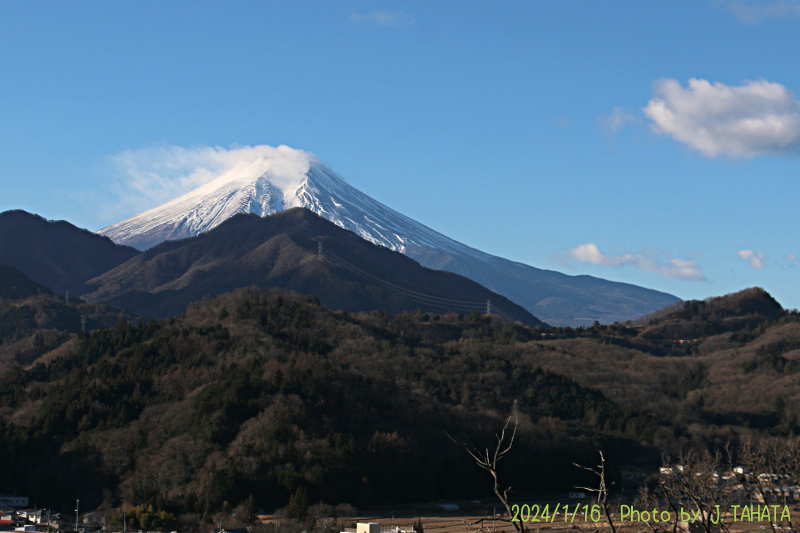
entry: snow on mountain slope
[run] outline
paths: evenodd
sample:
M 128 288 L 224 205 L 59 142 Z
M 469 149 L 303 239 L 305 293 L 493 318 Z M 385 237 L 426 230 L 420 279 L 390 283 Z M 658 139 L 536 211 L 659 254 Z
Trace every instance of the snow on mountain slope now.
M 212 181 L 176 199 L 123 221 L 99 230 L 99 234 L 110 237 L 115 243 L 128 245 L 144 250 L 164 241 L 190 237 L 209 230 L 237 213 L 252 213 L 265 216 L 294 207 L 304 207 L 371 242 L 405 253 L 410 245 L 485 258 L 491 256 L 457 242 L 389 208 L 351 186 L 309 153 L 282 146 L 270 153 L 256 157 L 231 169 Z
M 118 243 L 145 250 L 164 241 L 190 237 L 208 231 L 237 213 L 253 213 L 264 216 L 295 207 L 304 207 L 367 240 L 405 254 L 427 267 L 461 274 L 514 301 L 549 324 L 560 326 L 590 325 L 596 320 L 605 323 L 633 319 L 676 302 L 677 298 L 668 294 L 628 284 L 609 281 L 589 276 L 569 276 L 558 272 L 540 269 L 487 254 L 451 239 L 407 217 L 371 198 L 348 184 L 310 153 L 284 146 L 275 148 L 263 146 L 247 151 L 248 156 L 205 185 L 160 206 L 98 231 Z

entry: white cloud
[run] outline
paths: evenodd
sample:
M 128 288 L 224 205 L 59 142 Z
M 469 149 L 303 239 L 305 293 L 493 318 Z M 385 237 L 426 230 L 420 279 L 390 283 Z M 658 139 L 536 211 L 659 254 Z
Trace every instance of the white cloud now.
M 749 266 L 754 269 L 761 270 L 763 267 L 766 259 L 762 253 L 755 252 L 751 250 L 740 250 L 738 254 L 740 258 L 748 262 Z
M 414 18 L 402 12 L 386 12 L 377 11 L 367 14 L 353 13 L 349 16 L 352 22 L 373 24 L 381 26 L 409 26 L 417 22 Z
M 676 79 L 662 79 L 654 85 L 654 96 L 643 110 L 646 116 L 653 120 L 655 130 L 685 144 L 709 157 L 714 157 L 724 154 L 730 157 L 747 159 L 759 154 L 778 153 L 796 153 L 800 147 L 800 104 L 792 92 L 783 85 L 762 80 L 745 82 L 739 86 L 729 86 L 718 82 L 714 83 L 700 79 L 690 79 L 688 87 L 684 89 Z
M 800 0 L 721 0 L 721 3 L 725 6 L 738 18 L 742 21 L 749 24 L 755 24 L 760 22 L 767 18 L 775 18 L 796 17 L 800 16 Z
M 238 165 L 260 158 L 268 158 L 276 176 L 290 176 L 307 171 L 309 161 L 317 159 L 312 154 L 285 146 L 274 147 L 263 145 L 225 148 L 204 146 L 183 147 L 164 144 L 141 149 L 124 151 L 108 158 L 109 171 L 113 178 L 112 189 L 118 200 L 105 208 L 104 218 L 115 219 L 152 208 L 180 196 L 205 184 Z
M 701 267 L 695 262 L 690 260 L 677 258 L 669 258 L 665 261 L 651 254 L 641 253 L 637 254 L 607 255 L 601 252 L 595 243 L 585 243 L 571 249 L 565 254 L 567 258 L 581 262 L 589 263 L 601 266 L 620 267 L 628 265 L 655 273 L 667 279 L 676 279 L 700 281 L 705 281 L 706 277 L 701 271 Z
M 624 109 L 615 106 L 610 113 L 600 116 L 600 123 L 607 134 L 612 135 L 626 125 L 631 124 L 638 124 L 642 121 L 639 117 Z
M 623 260 L 605 255 L 599 250 L 595 243 L 586 243 L 570 249 L 567 253 L 567 257 L 580 262 L 586 262 L 597 265 L 606 266 L 620 266 L 625 263 Z

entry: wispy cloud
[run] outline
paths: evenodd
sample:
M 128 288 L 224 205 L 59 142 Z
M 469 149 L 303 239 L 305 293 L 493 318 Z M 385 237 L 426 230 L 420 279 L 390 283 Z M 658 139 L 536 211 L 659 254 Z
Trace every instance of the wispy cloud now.
M 164 144 L 145 148 L 126 151 L 107 157 L 107 170 L 111 178 L 110 184 L 111 192 L 118 199 L 104 207 L 103 218 L 116 221 L 122 216 L 133 214 L 152 208 L 180 196 L 205 184 L 237 166 L 259 158 L 270 158 L 276 175 L 291 175 L 307 171 L 309 162 L 317 159 L 312 154 L 285 146 L 273 147 L 264 145 L 235 147 L 230 148 L 203 146 L 185 147 Z
M 566 258 L 580 262 L 589 263 L 601 266 L 616 267 L 631 266 L 652 272 L 668 279 L 676 279 L 696 281 L 705 281 L 706 277 L 701 271 L 701 267 L 695 262 L 690 260 L 677 258 L 661 258 L 651 253 L 626 254 L 618 255 L 608 255 L 601 252 L 595 243 L 586 243 L 570 249 L 565 255 Z
M 788 260 L 790 264 L 790 268 L 793 267 L 797 266 L 798 262 L 798 259 L 796 255 L 797 254 L 791 253 L 785 256 L 787 260 Z
M 636 125 L 642 123 L 642 119 L 638 116 L 622 108 L 614 106 L 609 114 L 599 116 L 599 121 L 601 126 L 608 136 L 613 136 L 622 128 L 627 125 Z
M 688 87 L 684 89 L 676 79 L 663 79 L 655 83 L 653 97 L 643 111 L 653 122 L 656 131 L 670 136 L 709 157 L 714 157 L 724 154 L 730 157 L 747 159 L 760 154 L 797 153 L 800 146 L 800 103 L 791 91 L 781 84 L 764 81 L 747 81 L 739 86 L 729 86 L 718 82 L 714 83 L 700 79 L 690 79 Z
M 372 24 L 382 26 L 409 26 L 417 22 L 414 18 L 403 12 L 392 12 L 377 11 L 366 14 L 354 13 L 350 14 L 350 20 L 357 23 Z
M 747 262 L 750 267 L 754 269 L 761 270 L 763 267 L 766 259 L 762 253 L 751 251 L 753 250 L 740 250 L 738 253 L 739 257 Z
M 757 24 L 768 18 L 777 18 L 800 17 L 800 0 L 721 0 L 718 2 L 727 8 L 740 20 L 748 24 Z

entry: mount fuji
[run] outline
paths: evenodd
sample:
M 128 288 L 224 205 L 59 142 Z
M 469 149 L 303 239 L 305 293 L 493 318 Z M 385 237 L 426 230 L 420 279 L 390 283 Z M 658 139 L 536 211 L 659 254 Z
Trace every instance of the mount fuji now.
M 206 232 L 238 213 L 251 213 L 266 216 L 295 207 L 304 207 L 371 242 L 405 254 L 427 267 L 461 274 L 510 299 L 551 325 L 562 326 L 590 325 L 596 320 L 605 323 L 634 319 L 678 301 L 675 296 L 633 285 L 587 276 L 571 276 L 522 264 L 488 254 L 451 239 L 373 199 L 350 185 L 310 153 L 285 146 L 274 147 L 260 146 L 250 150 L 249 156 L 204 185 L 167 203 L 97 231 L 117 243 L 145 250 L 165 241 L 187 238 Z

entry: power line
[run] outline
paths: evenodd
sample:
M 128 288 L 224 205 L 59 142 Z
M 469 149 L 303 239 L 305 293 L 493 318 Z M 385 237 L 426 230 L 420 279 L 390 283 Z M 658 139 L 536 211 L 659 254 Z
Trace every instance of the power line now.
M 471 307 L 480 308 L 484 305 L 483 301 L 477 301 L 457 300 L 453 298 L 447 298 L 423 293 L 397 285 L 367 272 L 327 250 L 323 254 L 335 263 L 363 277 L 367 277 L 380 284 L 395 291 L 409 295 L 413 295 L 422 298 L 441 301 L 442 303 L 463 305 Z
M 515 321 L 511 316 L 489 300 L 484 301 L 462 300 L 431 295 L 403 287 L 367 272 L 327 249 L 318 246 L 317 252 L 328 259 L 333 263 L 359 276 L 367 278 L 383 288 L 403 295 L 412 300 L 431 306 L 452 311 L 465 311 L 469 312 L 485 308 L 488 314 L 494 314 L 507 321 Z
M 470 312 L 477 309 L 475 307 L 467 307 L 457 304 L 453 304 L 446 302 L 434 300 L 426 296 L 421 296 L 402 289 L 377 279 L 372 276 L 368 276 L 375 285 L 385 289 L 402 295 L 409 299 L 426 305 L 432 307 L 444 310 L 451 311 Z M 360 276 L 364 276 L 364 274 L 353 269 L 348 265 L 339 263 L 338 261 L 332 258 L 328 258 L 335 265 L 348 270 Z
M 515 321 L 512 317 L 497 306 L 493 304 L 492 307 L 492 311 L 499 316 L 509 321 Z
M 329 252 L 324 252 L 328 255 L 334 256 L 339 261 L 346 264 L 357 273 L 370 278 L 407 293 L 412 294 L 431 299 L 440 300 L 449 303 L 455 303 L 465 305 L 472 307 L 479 307 L 483 305 L 483 301 L 462 300 L 458 300 L 454 298 L 448 298 L 436 296 L 412 290 L 395 284 L 386 280 L 377 277 L 361 269 L 341 258 Z

